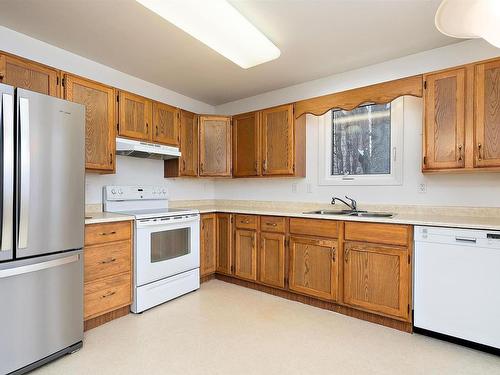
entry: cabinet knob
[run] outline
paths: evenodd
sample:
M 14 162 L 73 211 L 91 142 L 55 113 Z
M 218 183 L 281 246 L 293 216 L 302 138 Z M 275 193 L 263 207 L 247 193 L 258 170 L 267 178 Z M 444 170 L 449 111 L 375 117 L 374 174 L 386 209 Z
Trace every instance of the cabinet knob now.
M 3 80 L 4 78 L 4 73 L 0 73 L 0 80 Z

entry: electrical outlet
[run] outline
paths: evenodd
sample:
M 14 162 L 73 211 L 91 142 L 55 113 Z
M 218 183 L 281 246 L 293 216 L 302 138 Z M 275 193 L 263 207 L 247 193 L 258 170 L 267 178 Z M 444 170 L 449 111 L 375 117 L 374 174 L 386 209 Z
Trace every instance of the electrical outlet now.
M 297 193 L 297 189 L 298 187 L 297 183 L 292 183 L 292 193 Z
M 418 186 L 418 192 L 422 194 L 428 193 L 427 192 L 427 184 L 425 183 L 419 183 Z
M 307 183 L 306 187 L 307 189 L 307 193 L 312 193 L 312 185 L 311 183 Z

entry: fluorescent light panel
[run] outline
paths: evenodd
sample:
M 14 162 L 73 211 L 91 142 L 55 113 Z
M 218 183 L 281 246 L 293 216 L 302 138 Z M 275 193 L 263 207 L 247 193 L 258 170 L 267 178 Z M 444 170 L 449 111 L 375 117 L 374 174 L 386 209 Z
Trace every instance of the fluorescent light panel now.
M 249 68 L 280 57 L 280 50 L 264 35 L 235 9 L 231 4 L 224 0 L 135 0 L 145 7 L 156 13 L 244 69 Z

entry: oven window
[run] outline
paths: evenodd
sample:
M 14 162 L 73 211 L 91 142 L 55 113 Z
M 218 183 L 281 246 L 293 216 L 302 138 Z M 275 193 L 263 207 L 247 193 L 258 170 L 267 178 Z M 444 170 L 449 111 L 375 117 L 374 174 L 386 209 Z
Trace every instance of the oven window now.
M 157 232 L 151 234 L 151 261 L 152 263 L 164 261 L 186 255 L 190 253 L 190 228 L 181 228 L 179 229 Z

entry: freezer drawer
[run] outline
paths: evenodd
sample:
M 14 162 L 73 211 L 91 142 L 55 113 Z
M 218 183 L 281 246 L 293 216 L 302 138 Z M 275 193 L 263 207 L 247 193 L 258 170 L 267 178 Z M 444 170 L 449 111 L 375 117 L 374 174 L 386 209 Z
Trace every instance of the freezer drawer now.
M 31 364 L 83 340 L 83 251 L 79 250 L 60 254 L 0 264 L 0 374 L 5 374 Z

